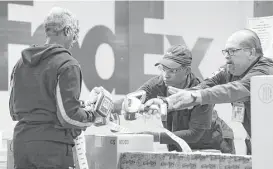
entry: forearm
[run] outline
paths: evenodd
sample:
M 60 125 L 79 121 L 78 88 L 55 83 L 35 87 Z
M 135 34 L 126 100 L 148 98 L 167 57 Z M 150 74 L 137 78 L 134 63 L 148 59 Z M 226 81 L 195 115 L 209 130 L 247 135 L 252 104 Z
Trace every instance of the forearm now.
M 203 129 L 189 129 L 187 130 L 176 131 L 172 133 L 176 134 L 175 135 L 184 140 L 188 143 L 194 143 L 198 142 L 205 132 L 205 130 Z M 160 136 L 159 140 L 161 144 L 172 144 L 176 142 L 165 133 L 161 133 Z
M 244 99 L 250 96 L 250 91 L 242 84 L 238 82 L 233 82 L 225 84 L 214 86 L 214 87 L 201 90 L 200 89 L 201 95 L 201 104 L 214 104 L 227 103 L 231 103 L 239 100 Z
M 80 102 L 79 101 L 75 99 L 71 99 L 71 97 L 62 97 L 61 94 L 59 86 L 57 86 L 56 94 L 57 108 L 57 115 L 59 120 L 63 126 L 70 128 L 74 128 L 83 129 L 83 128 L 91 126 L 91 124 L 94 120 L 95 118 L 91 112 L 86 110 L 80 106 Z
M 203 89 L 210 88 L 214 86 L 219 85 L 226 83 L 226 79 L 227 73 L 225 69 L 223 68 L 225 67 L 221 67 L 221 68 L 212 74 L 212 76 L 203 80 L 201 83 L 191 89 L 194 89 L 198 90 Z

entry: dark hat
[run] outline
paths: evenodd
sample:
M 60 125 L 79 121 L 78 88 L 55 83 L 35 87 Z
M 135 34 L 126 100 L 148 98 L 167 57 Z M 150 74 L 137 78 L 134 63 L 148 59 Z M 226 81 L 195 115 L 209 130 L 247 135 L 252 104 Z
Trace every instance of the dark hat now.
M 171 69 L 179 68 L 181 66 L 186 66 L 184 67 L 191 66 L 192 59 L 192 55 L 189 49 L 184 45 L 175 45 L 171 47 L 167 50 L 167 51 L 163 57 L 159 62 L 154 65 L 157 66 L 160 64 L 167 67 Z

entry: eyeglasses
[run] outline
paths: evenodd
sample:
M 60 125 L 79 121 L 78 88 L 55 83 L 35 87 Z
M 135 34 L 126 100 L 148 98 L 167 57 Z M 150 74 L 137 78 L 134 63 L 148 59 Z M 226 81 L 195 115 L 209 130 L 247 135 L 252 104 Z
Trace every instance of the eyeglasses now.
M 158 68 L 162 73 L 175 74 L 180 71 L 184 69 L 185 68 L 181 67 L 174 69 L 170 69 L 166 67 L 162 66 L 164 65 L 161 65 L 157 66 Z
M 239 48 L 237 49 L 228 49 L 222 50 L 223 55 L 225 56 L 229 55 L 230 56 L 234 56 L 236 53 L 237 52 L 241 50 L 250 49 L 252 48 Z

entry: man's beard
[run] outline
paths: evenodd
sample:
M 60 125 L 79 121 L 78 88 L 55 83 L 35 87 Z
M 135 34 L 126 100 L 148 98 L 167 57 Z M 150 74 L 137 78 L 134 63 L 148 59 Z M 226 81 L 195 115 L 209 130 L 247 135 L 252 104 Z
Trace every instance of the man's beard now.
M 234 64 L 227 64 L 227 70 L 230 74 L 234 75 L 235 73 L 235 68 Z
M 243 66 L 242 65 L 228 64 L 227 65 L 227 69 L 229 73 L 235 76 L 239 76 L 243 74 L 245 70 L 243 70 L 243 68 L 239 66 Z

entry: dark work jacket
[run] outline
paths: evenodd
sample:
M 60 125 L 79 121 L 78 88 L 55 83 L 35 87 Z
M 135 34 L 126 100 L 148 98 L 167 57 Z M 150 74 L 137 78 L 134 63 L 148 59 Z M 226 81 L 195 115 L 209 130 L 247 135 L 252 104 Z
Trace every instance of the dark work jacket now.
M 243 102 L 245 109 L 245 114 L 243 124 L 244 127 L 249 136 L 251 137 L 251 111 L 250 96 L 251 84 L 250 86 L 251 77 L 255 76 L 264 75 L 273 75 L 273 60 L 269 58 L 264 57 L 260 57 L 240 76 L 234 76 L 227 71 L 226 65 L 221 68 L 211 77 L 206 79 L 195 88 L 201 89 L 202 100 L 202 104 L 217 104 L 226 103 Z
M 216 119 L 212 121 L 211 129 L 206 130 L 204 134 L 200 140 L 196 143 L 189 144 L 192 149 L 214 149 L 219 150 L 223 153 L 226 153 L 235 154 L 234 138 L 234 134 L 232 129 L 219 117 L 216 118 Z
M 191 109 L 187 109 L 176 111 L 168 112 L 167 123 L 163 122 L 164 125 L 168 130 L 173 132 L 174 134 L 183 139 L 188 143 L 194 143 L 198 142 L 200 137 L 204 134 L 204 131 L 211 128 L 211 124 L 213 105 L 197 105 Z M 155 98 L 159 96 L 163 96 L 164 97 L 168 96 L 167 88 L 163 80 L 162 76 L 156 76 L 151 79 L 141 86 L 138 90 L 142 90 L 146 91 L 146 101 L 150 99 Z M 185 89 L 193 87 L 199 84 L 200 80 L 193 74 L 189 74 L 187 78 L 187 82 L 185 87 L 181 86 L 180 89 Z M 174 143 L 172 139 L 168 138 L 170 137 L 163 132 L 160 136 L 160 142 L 163 144 L 169 144 L 169 148 L 170 152 L 173 149 L 171 145 Z M 193 130 L 197 129 L 199 132 L 192 132 L 192 128 Z

